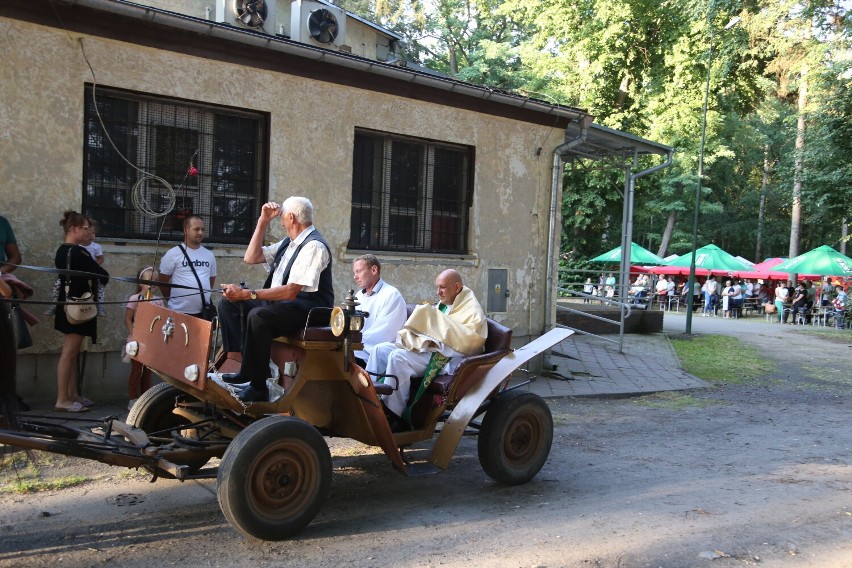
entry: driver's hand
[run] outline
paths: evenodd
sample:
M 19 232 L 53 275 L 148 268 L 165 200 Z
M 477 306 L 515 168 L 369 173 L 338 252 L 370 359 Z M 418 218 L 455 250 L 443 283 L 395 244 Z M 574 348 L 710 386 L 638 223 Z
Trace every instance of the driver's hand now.
M 222 287 L 222 294 L 227 300 L 232 302 L 239 301 L 243 300 L 244 292 L 241 286 L 233 284 L 224 284 Z

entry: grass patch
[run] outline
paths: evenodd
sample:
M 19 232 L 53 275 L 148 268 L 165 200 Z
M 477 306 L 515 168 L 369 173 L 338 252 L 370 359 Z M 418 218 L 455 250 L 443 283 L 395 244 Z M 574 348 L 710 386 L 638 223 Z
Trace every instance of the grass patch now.
M 689 394 L 673 391 L 663 392 L 641 397 L 634 400 L 635 404 L 651 408 L 667 409 L 678 410 L 686 408 L 703 408 L 716 405 L 721 404 L 719 401 L 695 397 Z
M 671 342 L 681 362 L 683 370 L 711 383 L 721 383 L 742 384 L 772 372 L 775 366 L 771 361 L 761 355 L 758 349 L 741 343 L 736 337 L 718 335 L 708 336 L 684 339 L 673 339 Z
M 62 475 L 61 469 L 69 463 L 69 458 L 46 452 L 33 450 L 28 453 L 17 451 L 6 456 L 0 461 L 0 493 L 15 493 L 24 494 L 60 490 L 80 485 L 92 481 L 92 478 L 81 475 Z
M 831 342 L 843 344 L 852 344 L 852 333 L 848 330 L 841 330 L 830 328 L 824 328 L 820 329 L 806 329 L 796 330 L 796 333 L 826 340 Z
M 48 480 L 34 479 L 20 479 L 9 483 L 1 489 L 5 492 L 11 492 L 24 494 L 44 491 L 59 490 L 80 485 L 90 481 L 87 477 L 73 475 L 71 476 L 61 477 Z
M 130 469 L 130 468 L 120 471 L 117 476 L 119 479 L 126 480 L 148 480 L 152 478 L 152 474 L 146 470 L 141 467 L 137 469 Z

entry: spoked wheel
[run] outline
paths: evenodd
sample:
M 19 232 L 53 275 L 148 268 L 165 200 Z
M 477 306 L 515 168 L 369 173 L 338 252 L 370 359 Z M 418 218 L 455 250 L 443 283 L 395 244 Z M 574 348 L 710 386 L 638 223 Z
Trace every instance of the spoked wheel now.
M 173 413 L 177 396 L 187 396 L 179 389 L 167 383 L 159 383 L 141 395 L 128 414 L 127 423 L 145 431 L 148 435 L 191 424 L 186 418 Z M 180 465 L 188 465 L 191 472 L 197 471 L 207 463 L 208 458 L 198 458 L 186 461 L 175 461 Z M 158 435 L 169 438 L 171 434 L 163 433 Z M 191 432 L 185 432 L 186 437 L 191 437 Z
M 538 473 L 548 458 L 553 438 L 553 424 L 551 412 L 542 398 L 532 393 L 515 390 L 504 393 L 493 400 L 484 417 L 478 439 L 478 453 L 481 465 L 486 474 L 499 483 L 510 485 L 519 485 L 527 482 Z
M 226 450 L 219 468 L 217 487 L 218 502 L 227 520 L 243 534 L 263 540 L 283 540 L 301 531 L 316 515 L 326 499 L 331 484 L 332 464 L 329 448 L 321 434 L 310 424 L 292 417 L 275 416 L 259 420 L 241 432 Z

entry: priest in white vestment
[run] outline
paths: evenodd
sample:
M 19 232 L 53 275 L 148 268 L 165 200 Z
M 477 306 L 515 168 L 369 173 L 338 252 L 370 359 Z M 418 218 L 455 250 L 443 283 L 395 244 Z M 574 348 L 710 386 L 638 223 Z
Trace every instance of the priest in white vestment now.
M 398 380 L 398 388 L 391 394 L 382 396 L 386 408 L 398 418 L 403 416 L 408 403 L 411 378 L 423 375 L 434 351 L 450 359 L 442 373 L 452 373 L 463 357 L 481 353 L 487 336 L 487 325 L 486 316 L 472 290 L 463 285 L 461 276 L 456 270 L 447 269 L 438 276 L 435 283 L 439 302 L 435 305 L 418 305 L 398 333 L 394 342 L 389 342 L 378 344 L 368 362 L 367 371 L 376 374 L 395 375 Z

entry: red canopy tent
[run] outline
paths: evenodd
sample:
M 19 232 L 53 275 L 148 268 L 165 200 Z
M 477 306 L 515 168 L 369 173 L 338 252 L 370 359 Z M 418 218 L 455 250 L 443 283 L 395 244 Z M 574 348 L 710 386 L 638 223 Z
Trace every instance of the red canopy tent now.
M 754 279 L 766 279 L 786 281 L 790 278 L 789 272 L 771 270 L 771 268 L 780 264 L 788 259 L 775 257 L 768 259 L 760 263 L 756 264 L 748 270 L 734 272 L 733 275 L 741 278 Z M 820 275 L 812 275 L 800 274 L 799 279 L 807 278 L 813 280 L 818 280 Z
M 674 266 L 657 266 L 649 269 L 648 272 L 660 275 L 682 275 L 687 276 L 690 272 L 690 267 Z M 707 276 L 711 274 L 727 274 L 727 271 L 722 272 L 718 271 L 713 271 L 703 268 L 696 267 L 695 272 L 696 276 Z

